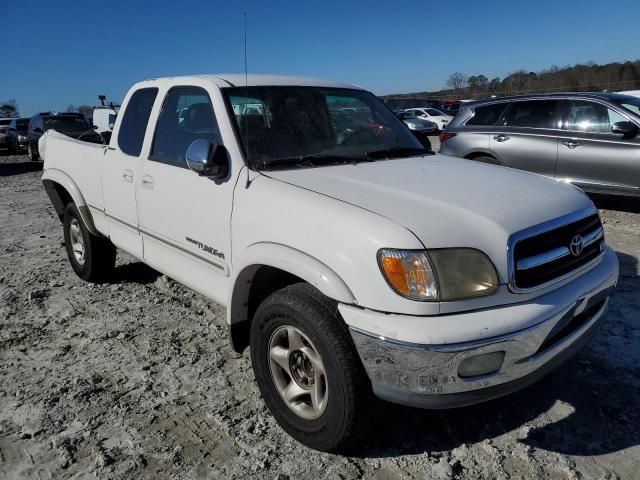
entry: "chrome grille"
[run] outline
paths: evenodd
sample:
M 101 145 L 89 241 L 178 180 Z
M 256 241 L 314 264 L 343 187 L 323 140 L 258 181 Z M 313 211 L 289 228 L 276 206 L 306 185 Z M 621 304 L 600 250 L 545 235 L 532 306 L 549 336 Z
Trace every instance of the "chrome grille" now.
M 539 229 L 535 227 L 514 241 L 512 246 L 512 286 L 517 290 L 528 290 L 537 288 L 565 277 L 586 265 L 599 256 L 603 248 L 604 232 L 602 225 L 597 213 L 591 212 L 581 218 L 570 218 L 564 222 L 560 219 L 551 223 L 551 227 L 547 228 L 543 225 Z

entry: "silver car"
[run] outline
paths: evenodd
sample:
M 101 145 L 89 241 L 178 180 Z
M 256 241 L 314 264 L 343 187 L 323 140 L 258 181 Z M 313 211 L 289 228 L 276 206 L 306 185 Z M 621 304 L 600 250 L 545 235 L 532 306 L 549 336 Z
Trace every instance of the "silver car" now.
M 7 147 L 7 143 L 6 134 L 12 119 L 10 118 L 0 118 L 0 148 L 5 148 Z
M 618 195 L 640 196 L 640 98 L 619 94 L 597 93 L 570 93 L 490 99 L 465 106 L 440 136 L 441 144 L 440 153 L 534 172 L 577 185 L 588 192 Z

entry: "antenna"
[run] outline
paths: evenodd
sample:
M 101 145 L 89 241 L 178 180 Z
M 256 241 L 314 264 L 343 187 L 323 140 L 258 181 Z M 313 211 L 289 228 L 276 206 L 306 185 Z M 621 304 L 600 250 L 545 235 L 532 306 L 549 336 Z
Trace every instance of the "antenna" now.
M 247 54 L 247 12 L 244 12 L 244 62 L 245 84 L 245 94 L 244 105 L 242 114 L 244 117 L 244 123 L 245 129 L 244 142 L 245 154 L 248 162 L 247 169 L 246 188 L 250 187 L 249 166 L 251 163 L 249 156 L 248 140 L 249 124 L 247 113 L 248 97 L 248 77 Z

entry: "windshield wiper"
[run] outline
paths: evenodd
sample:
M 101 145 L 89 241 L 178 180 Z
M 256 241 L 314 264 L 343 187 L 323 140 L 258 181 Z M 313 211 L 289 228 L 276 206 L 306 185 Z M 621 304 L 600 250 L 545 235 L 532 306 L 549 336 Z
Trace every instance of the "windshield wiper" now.
M 313 154 L 294 157 L 290 157 L 264 162 L 263 168 L 268 169 L 286 168 L 292 166 L 303 168 L 315 167 L 321 165 L 350 164 L 355 164 L 361 162 L 371 162 L 376 160 L 365 155 L 366 156 L 352 156 L 321 154 Z
M 436 153 L 430 150 L 424 148 L 408 147 L 393 147 L 388 149 L 372 151 L 365 153 L 366 157 L 376 160 L 385 158 L 387 159 L 405 157 L 424 155 L 431 155 Z

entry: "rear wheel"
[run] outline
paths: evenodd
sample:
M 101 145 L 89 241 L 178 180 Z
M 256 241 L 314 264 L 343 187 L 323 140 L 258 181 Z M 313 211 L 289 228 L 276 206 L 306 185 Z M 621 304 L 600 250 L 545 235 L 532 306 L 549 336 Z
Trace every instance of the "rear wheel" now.
M 261 304 L 255 314 L 251 327 L 251 354 L 253 370 L 262 395 L 270 411 L 285 431 L 298 441 L 312 448 L 323 451 L 342 451 L 350 446 L 365 423 L 363 419 L 367 413 L 367 400 L 370 396 L 370 387 L 346 327 L 339 316 L 336 304 L 308 284 L 296 284 L 275 292 Z
M 88 231 L 75 204 L 71 203 L 65 209 L 63 221 L 65 245 L 70 263 L 76 274 L 84 280 L 92 282 L 101 282 L 107 280 L 112 273 L 115 265 L 116 249 L 108 238 L 95 236 Z

